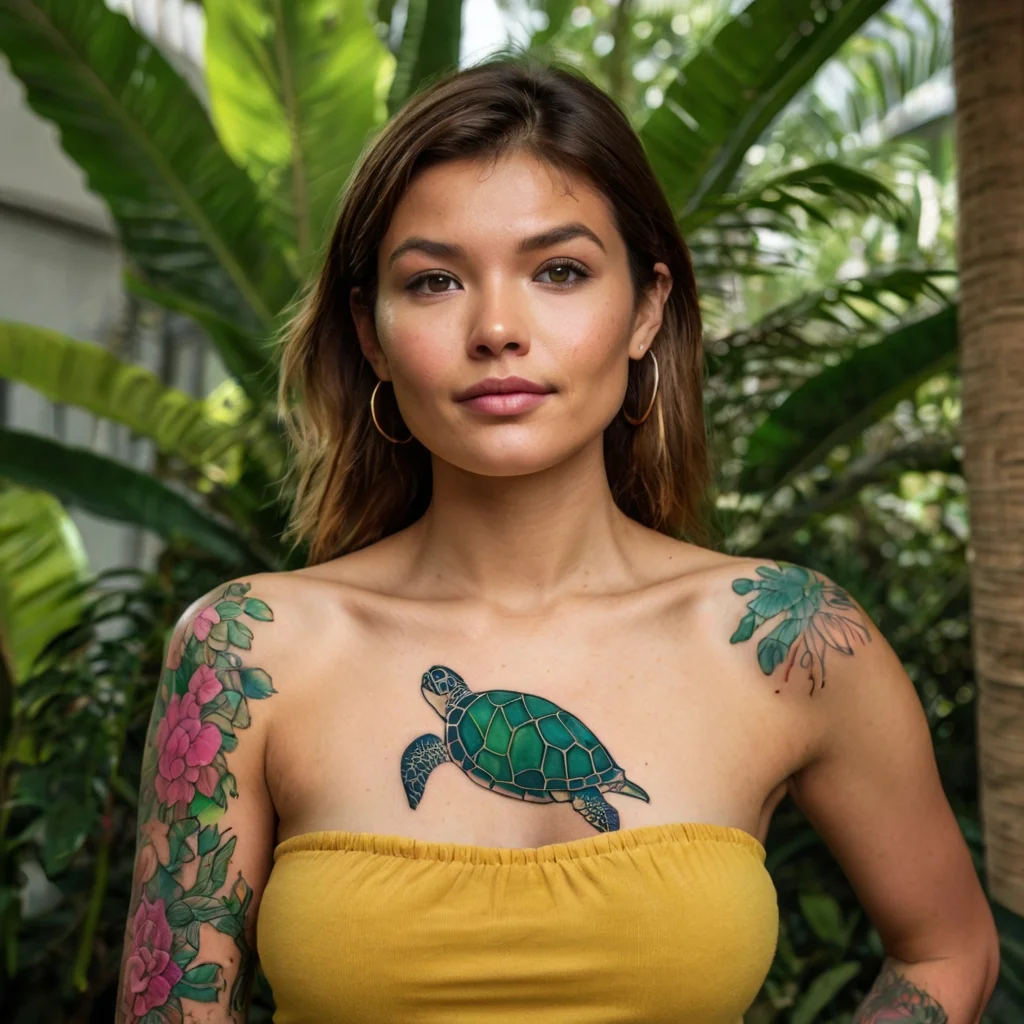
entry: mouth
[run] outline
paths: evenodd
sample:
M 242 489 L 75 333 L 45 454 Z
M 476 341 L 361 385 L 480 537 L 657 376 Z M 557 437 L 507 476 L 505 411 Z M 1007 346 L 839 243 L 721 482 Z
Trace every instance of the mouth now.
M 492 377 L 479 382 L 459 394 L 456 399 L 460 404 L 477 411 L 501 414 L 515 414 L 529 410 L 540 404 L 553 393 L 553 389 L 545 385 L 519 377 L 496 378 Z
M 505 393 L 487 393 L 459 401 L 460 405 L 477 411 L 495 414 L 510 415 L 524 412 L 538 406 L 551 396 L 551 392 L 507 392 Z

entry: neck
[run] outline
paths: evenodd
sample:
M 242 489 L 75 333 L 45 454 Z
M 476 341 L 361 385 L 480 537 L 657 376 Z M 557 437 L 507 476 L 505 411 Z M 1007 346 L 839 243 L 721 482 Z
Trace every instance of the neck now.
M 425 515 L 406 532 L 413 552 L 406 586 L 441 597 L 470 598 L 492 603 L 509 612 L 535 612 L 568 597 L 627 587 L 637 578 L 628 556 L 630 547 L 644 528 L 618 510 L 611 493 L 604 464 L 601 436 L 591 445 L 550 468 L 530 474 L 495 477 L 470 473 L 434 457 L 432 501 Z

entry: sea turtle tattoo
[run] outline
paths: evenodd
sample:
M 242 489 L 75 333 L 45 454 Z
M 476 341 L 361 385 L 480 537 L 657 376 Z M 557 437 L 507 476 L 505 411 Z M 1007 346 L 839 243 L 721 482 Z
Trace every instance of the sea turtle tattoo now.
M 410 742 L 401 759 L 402 780 L 410 807 L 415 810 L 422 797 L 428 776 L 435 767 L 449 761 L 459 766 L 475 783 L 506 796 L 537 803 L 568 802 L 600 832 L 619 830 L 619 813 L 601 794 L 612 791 L 650 802 L 646 791 L 629 780 L 606 748 L 580 719 L 551 701 L 535 695 L 508 690 L 471 691 L 461 676 L 450 668 L 435 664 L 422 675 L 421 694 L 445 721 L 444 738 L 427 733 Z

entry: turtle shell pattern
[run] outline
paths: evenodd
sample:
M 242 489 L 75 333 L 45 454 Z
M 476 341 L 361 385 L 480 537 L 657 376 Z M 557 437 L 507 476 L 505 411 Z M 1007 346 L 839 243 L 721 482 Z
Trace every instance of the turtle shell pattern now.
M 621 780 L 625 775 L 592 732 L 576 717 L 552 702 L 536 695 L 502 690 L 467 693 L 451 707 L 446 721 L 445 736 L 450 758 L 467 773 L 489 787 L 529 801 L 550 802 L 554 800 L 553 791 L 573 792 Z

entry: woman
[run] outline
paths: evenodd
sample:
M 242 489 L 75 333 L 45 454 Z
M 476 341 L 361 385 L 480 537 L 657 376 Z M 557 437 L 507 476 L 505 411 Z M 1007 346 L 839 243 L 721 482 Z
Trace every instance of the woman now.
M 127 1021 L 239 1020 L 257 947 L 284 1024 L 295 1022 L 738 1022 L 763 983 L 775 950 L 779 913 L 763 847 L 773 809 L 789 793 L 828 841 L 879 929 L 889 956 L 858 1020 L 976 1021 L 998 963 L 991 915 L 937 773 L 924 713 L 900 662 L 856 601 L 825 577 L 801 566 L 723 555 L 705 546 L 701 509 L 710 474 L 701 406 L 702 350 L 695 280 L 686 248 L 634 131 L 609 97 L 571 71 L 501 57 L 447 78 L 413 99 L 380 133 L 353 174 L 322 271 L 284 338 L 280 400 L 296 445 L 293 537 L 310 541 L 308 568 L 236 579 L 193 603 L 177 623 L 155 705 L 140 802 L 140 843 L 123 970 L 122 1016 Z

